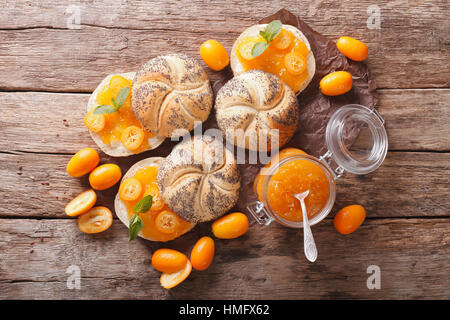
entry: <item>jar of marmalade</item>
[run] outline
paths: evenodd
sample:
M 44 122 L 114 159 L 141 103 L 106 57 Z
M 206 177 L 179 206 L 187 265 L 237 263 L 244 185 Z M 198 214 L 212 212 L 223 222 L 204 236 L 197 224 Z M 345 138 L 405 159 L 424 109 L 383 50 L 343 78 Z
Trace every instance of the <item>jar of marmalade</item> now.
M 350 104 L 342 107 L 333 114 L 327 125 L 325 138 L 328 151 L 319 158 L 307 154 L 300 149 L 288 148 L 283 150 L 261 169 L 254 182 L 254 190 L 259 200 L 246 206 L 259 224 L 268 225 L 274 221 L 291 228 L 303 228 L 302 213 L 300 203 L 293 195 L 309 190 L 309 194 L 305 200 L 310 225 L 314 225 L 324 219 L 330 212 L 335 202 L 336 194 L 336 180 L 346 171 L 360 175 L 369 173 L 377 169 L 385 159 L 388 147 L 388 141 L 383 119 L 379 113 L 364 106 L 355 104 Z M 356 130 L 360 131 L 357 139 L 350 149 L 346 147 L 346 140 L 350 133 Z

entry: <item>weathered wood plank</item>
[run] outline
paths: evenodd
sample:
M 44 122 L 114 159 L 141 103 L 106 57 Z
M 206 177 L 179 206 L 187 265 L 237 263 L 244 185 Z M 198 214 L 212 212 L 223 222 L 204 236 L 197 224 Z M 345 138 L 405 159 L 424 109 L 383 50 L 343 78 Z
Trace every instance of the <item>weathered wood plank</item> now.
M 279 2 L 229 1 L 197 1 L 186 6 L 177 1 L 159 1 L 149 3 L 145 1 L 119 2 L 98 1 L 80 5 L 81 29 L 68 29 L 67 21 L 73 15 L 67 11 L 71 1 L 17 2 L 9 4 L 0 14 L 0 76 L 0 88 L 10 90 L 91 91 L 107 73 L 134 70 L 148 58 L 169 50 L 184 52 L 199 58 L 198 49 L 201 42 L 209 38 L 217 38 L 229 49 L 239 33 L 261 18 L 277 11 L 280 7 Z M 301 2 L 290 0 L 284 2 L 283 6 L 302 18 L 318 31 L 334 39 L 342 35 L 351 35 L 364 40 L 370 47 L 369 65 L 376 78 L 379 88 L 402 88 L 445 87 L 450 86 L 450 65 L 441 62 L 449 60 L 448 16 L 450 12 L 446 1 L 392 1 L 385 0 L 377 2 L 381 17 L 381 29 L 367 29 L 368 7 L 374 5 L 373 1 L 366 0 L 355 3 L 350 2 L 320 1 Z M 215 73 L 208 71 L 211 79 L 217 78 Z
M 17 93 L 0 93 L 0 102 L 2 113 L 0 117 L 0 134 L 3 138 L 0 142 L 0 151 L 12 151 L 16 150 L 36 152 L 67 153 L 74 153 L 87 146 L 95 146 L 82 122 L 88 98 L 88 94 L 58 94 L 34 92 L 19 92 Z M 450 117 L 450 109 L 448 103 L 450 99 L 450 89 L 437 89 L 421 90 L 379 90 L 379 98 L 378 109 L 385 119 L 388 133 L 390 150 L 437 150 L 446 151 L 450 150 L 450 128 L 447 124 Z
M 426 89 L 424 90 L 379 90 L 379 94 L 378 109 L 385 120 L 389 141 L 389 150 L 435 150 L 446 151 L 450 150 L 450 128 L 447 121 L 450 117 L 450 90 L 445 89 L 441 90 Z
M 35 152 L 68 153 L 75 153 L 80 149 L 88 146 L 92 147 L 96 146 L 83 123 L 83 119 L 86 112 L 86 106 L 89 98 L 89 94 L 58 94 L 34 92 L 27 92 L 23 93 L 0 93 L 0 102 L 2 113 L 0 117 L 0 133 L 5 135 L 0 147 L 0 151 L 12 151 L 17 150 Z
M 152 299 L 170 298 L 181 299 L 369 299 L 450 299 L 450 280 L 448 269 L 450 254 L 449 219 L 395 219 L 367 220 L 356 233 L 348 236 L 339 235 L 328 220 L 313 228 L 319 251 L 319 259 L 312 265 L 304 259 L 300 232 L 277 225 L 264 228 L 253 224 L 248 233 L 238 240 L 216 240 L 216 255 L 212 266 L 205 272 L 194 272 L 184 283 L 168 292 L 159 286 L 159 273 L 152 268 L 150 262 L 152 252 L 162 246 L 180 249 L 188 254 L 198 235 L 191 233 L 167 245 L 156 244 L 143 240 L 128 242 L 126 228 L 117 220 L 108 231 L 94 236 L 83 234 L 77 229 L 75 220 L 49 220 L 1 219 L 0 224 L 0 299 L 131 299 L 135 298 Z M 381 290 L 368 290 L 366 284 L 368 276 L 366 268 L 372 264 L 381 268 Z M 79 266 L 81 273 L 81 290 L 69 290 L 66 286 L 68 275 L 65 270 L 72 265 Z M 196 234 L 208 234 L 208 229 Z
M 412 217 L 427 216 L 450 216 L 450 199 L 448 195 L 450 188 L 450 153 L 428 153 L 390 152 L 381 167 L 374 172 L 367 175 L 359 176 L 347 173 L 337 181 L 337 194 L 335 211 L 348 205 L 358 203 L 366 207 L 369 217 L 390 217 L 394 212 L 394 216 Z
M 363 204 L 367 211 L 369 217 L 407 217 L 430 216 L 449 216 L 450 210 L 450 199 L 448 195 L 450 188 L 450 153 L 435 153 L 389 152 L 384 164 L 375 172 L 365 176 L 355 176 L 348 173 L 337 181 L 338 190 L 336 210 L 346 205 L 357 203 Z M 88 188 L 89 184 L 87 177 L 77 179 L 71 177 L 64 171 L 70 156 L 60 155 L 48 155 L 24 153 L 17 154 L 0 154 L 0 175 L 2 179 L 0 186 L 0 216 L 31 217 L 64 217 L 64 206 L 75 196 Z M 145 154 L 123 159 L 111 159 L 102 155 L 102 162 L 111 162 L 118 163 L 124 172 L 134 163 L 146 157 Z M 113 209 L 113 199 L 118 187 L 98 192 L 100 204 L 105 205 Z

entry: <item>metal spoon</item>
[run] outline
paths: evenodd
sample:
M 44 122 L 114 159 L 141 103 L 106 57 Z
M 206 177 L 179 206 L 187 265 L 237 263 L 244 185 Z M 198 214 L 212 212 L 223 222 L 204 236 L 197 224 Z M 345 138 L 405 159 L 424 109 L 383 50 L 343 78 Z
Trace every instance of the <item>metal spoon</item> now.
M 294 197 L 300 201 L 302 210 L 303 218 L 304 243 L 304 252 L 306 257 L 310 262 L 314 262 L 317 258 L 318 254 L 313 235 L 310 227 L 304 200 L 309 194 L 309 190 L 302 193 L 294 194 Z

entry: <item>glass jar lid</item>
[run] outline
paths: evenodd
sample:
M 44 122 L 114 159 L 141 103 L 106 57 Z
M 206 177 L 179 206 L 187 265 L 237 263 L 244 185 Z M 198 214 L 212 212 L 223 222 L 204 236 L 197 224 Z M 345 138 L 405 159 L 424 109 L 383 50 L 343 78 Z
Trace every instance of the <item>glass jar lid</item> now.
M 385 158 L 388 147 L 388 141 L 383 119 L 377 111 L 358 104 L 349 104 L 338 109 L 332 116 L 327 124 L 326 133 L 326 142 L 328 149 L 328 153 L 323 157 L 331 157 L 339 167 L 336 171 L 338 172 L 346 170 L 352 173 L 361 175 L 369 173 L 375 170 L 381 165 Z M 355 131 L 357 134 L 359 130 L 359 134 L 351 147 L 346 147 L 352 143 L 349 137 L 354 137 Z

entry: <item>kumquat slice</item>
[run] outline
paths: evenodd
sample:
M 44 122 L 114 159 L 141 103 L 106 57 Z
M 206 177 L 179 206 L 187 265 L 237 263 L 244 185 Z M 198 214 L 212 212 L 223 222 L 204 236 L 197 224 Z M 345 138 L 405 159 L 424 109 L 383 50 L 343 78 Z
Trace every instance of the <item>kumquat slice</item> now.
M 102 232 L 108 229 L 112 225 L 113 217 L 111 212 L 107 207 L 97 206 L 99 207 L 94 207 L 87 212 L 83 214 L 78 217 L 78 227 L 82 232 L 90 234 Z
M 90 190 L 84 192 L 80 194 L 71 201 L 69 202 L 65 208 L 65 212 L 68 216 L 72 216 L 72 217 L 80 215 L 90 210 L 95 204 L 97 200 L 97 196 L 94 190 L 90 189 Z
M 122 182 L 122 183 L 119 190 L 119 196 L 121 200 L 128 201 L 133 201 L 138 199 L 141 194 L 143 189 L 142 185 L 138 179 L 134 178 L 129 178 Z
M 135 150 L 139 148 L 142 144 L 144 140 L 144 132 L 140 127 L 136 126 L 128 126 L 123 132 L 121 136 L 121 142 L 124 147 L 130 150 Z

